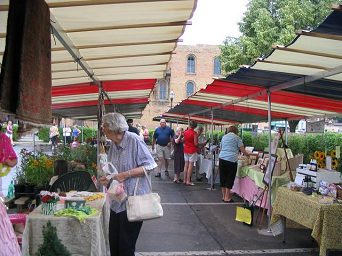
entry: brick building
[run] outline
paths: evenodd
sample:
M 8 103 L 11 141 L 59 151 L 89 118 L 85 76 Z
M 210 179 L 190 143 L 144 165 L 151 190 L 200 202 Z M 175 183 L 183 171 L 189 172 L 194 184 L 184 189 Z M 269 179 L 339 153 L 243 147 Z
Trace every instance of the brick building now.
M 212 82 L 214 77 L 221 77 L 221 64 L 219 59 L 220 51 L 219 47 L 215 45 L 178 45 L 169 63 L 169 68 L 163 79 L 159 79 L 150 98 L 150 102 L 146 107 L 140 120 L 134 120 L 135 124 L 137 123 L 146 125 L 149 129 L 153 129 L 159 125 L 158 122 L 152 121 L 153 117 L 160 115 L 165 112 L 171 107 L 170 92 L 173 91 L 175 96 L 172 104 L 173 106 L 194 93 Z

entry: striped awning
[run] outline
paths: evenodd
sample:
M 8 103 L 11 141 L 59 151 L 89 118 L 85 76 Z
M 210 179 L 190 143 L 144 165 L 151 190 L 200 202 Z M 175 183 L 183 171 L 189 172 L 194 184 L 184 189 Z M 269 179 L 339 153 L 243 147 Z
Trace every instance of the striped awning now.
M 52 109 L 55 114 L 67 114 L 71 117 L 89 117 L 88 109 L 75 111 L 75 109 L 90 106 L 82 104 L 97 100 L 97 93 L 87 93 L 102 82 L 121 81 L 126 86 L 124 91 L 108 91 L 114 102 L 127 100 L 124 104 L 135 106 L 134 100 L 138 100 L 136 112 L 141 114 L 141 105 L 149 102 L 141 103 L 142 96 L 147 97 L 150 93 L 153 87 L 149 86 L 149 93 L 142 88 L 134 89 L 130 92 L 130 88 L 136 85 L 136 80 L 147 80 L 163 78 L 173 51 L 189 20 L 192 16 L 196 6 L 197 0 L 177 0 L 159 1 L 143 0 L 139 1 L 127 0 L 123 1 L 113 0 L 98 1 L 94 0 L 45 0 L 50 8 L 52 33 L 51 37 L 52 79 Z M 9 0 L 1 0 L 0 5 L 0 61 L 2 61 L 5 47 L 8 4 Z M 55 92 L 66 92 L 69 85 L 73 89 L 78 87 L 77 93 L 55 96 Z M 60 86 L 64 89 L 54 89 Z
M 267 111 L 268 107 L 266 91 L 271 90 L 272 114 L 272 119 L 296 119 L 309 118 L 317 116 L 342 116 L 342 6 L 337 6 L 324 22 L 311 32 L 303 31 L 287 46 L 276 46 L 270 55 L 265 58 L 260 58 L 252 67 L 242 67 L 235 73 L 222 80 L 216 80 L 205 88 L 186 99 L 163 115 L 167 116 L 171 114 L 181 118 L 195 115 L 210 118 L 212 108 L 215 120 L 237 121 L 241 123 L 267 121 Z
M 257 86 L 238 84 L 220 80 L 214 80 L 214 82 L 183 101 L 162 116 L 179 116 L 182 120 L 194 116 L 203 118 L 207 120 L 211 120 L 211 108 L 213 109 L 214 121 L 221 124 L 237 122 L 241 123 L 252 122 L 259 122 L 267 120 L 268 107 L 267 96 L 265 95 L 231 105 L 224 106 L 225 103 L 252 94 L 257 93 L 261 88 Z M 272 93 L 272 118 L 276 120 L 285 119 L 300 119 L 313 117 L 319 115 L 337 116 L 342 114 L 342 101 L 313 96 L 304 95 L 291 92 L 279 91 Z

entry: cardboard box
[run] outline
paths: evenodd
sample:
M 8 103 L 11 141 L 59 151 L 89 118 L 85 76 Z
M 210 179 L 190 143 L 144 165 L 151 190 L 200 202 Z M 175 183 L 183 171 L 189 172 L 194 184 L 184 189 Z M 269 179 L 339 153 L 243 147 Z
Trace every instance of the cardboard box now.
M 289 162 L 291 170 L 292 171 L 296 171 L 296 168 L 298 168 L 300 164 L 303 164 L 303 154 L 299 154 L 294 157 L 290 159 L 289 158 Z

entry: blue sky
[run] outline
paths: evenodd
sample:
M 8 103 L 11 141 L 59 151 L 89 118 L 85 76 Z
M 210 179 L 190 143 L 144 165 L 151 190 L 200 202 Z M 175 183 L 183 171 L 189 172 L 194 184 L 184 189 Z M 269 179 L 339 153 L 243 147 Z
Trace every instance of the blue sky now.
M 236 37 L 240 36 L 239 28 L 237 23 L 241 20 L 245 11 L 246 11 L 248 0 L 199 0 L 192 20 L 192 25 L 187 26 L 182 37 L 183 41 L 181 44 L 191 45 L 198 44 L 212 44 L 217 45 L 222 43 L 227 36 Z

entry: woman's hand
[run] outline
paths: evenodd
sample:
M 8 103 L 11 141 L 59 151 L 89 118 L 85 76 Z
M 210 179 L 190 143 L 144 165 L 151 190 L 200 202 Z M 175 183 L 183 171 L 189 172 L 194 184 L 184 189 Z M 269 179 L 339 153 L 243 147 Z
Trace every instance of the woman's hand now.
M 128 177 L 129 179 L 129 175 L 127 170 L 126 172 L 122 172 L 115 175 L 113 178 L 114 179 L 121 183 L 124 182 Z
M 101 185 L 106 186 L 109 184 L 109 180 L 104 176 L 100 177 L 99 181 Z

